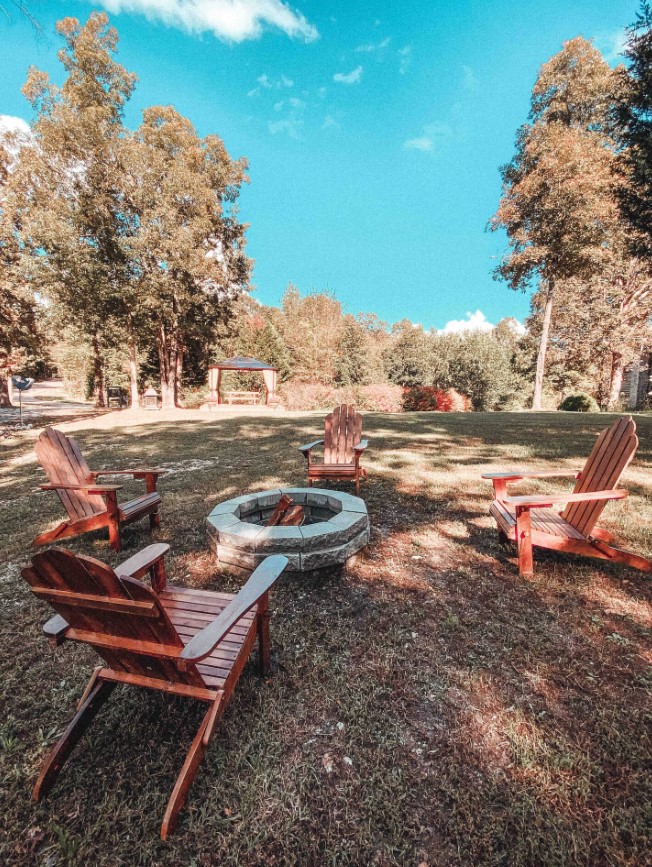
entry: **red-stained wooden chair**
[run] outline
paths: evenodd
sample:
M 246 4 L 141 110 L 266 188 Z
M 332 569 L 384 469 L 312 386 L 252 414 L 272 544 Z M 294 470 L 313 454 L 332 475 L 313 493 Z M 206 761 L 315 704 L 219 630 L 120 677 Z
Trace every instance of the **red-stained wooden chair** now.
M 159 525 L 159 507 L 162 499 L 156 491 L 157 479 L 164 471 L 151 469 L 91 471 L 76 440 L 51 427 L 46 427 L 39 437 L 35 447 L 36 454 L 51 484 L 40 486 L 42 490 L 56 491 L 69 517 L 54 529 L 41 534 L 34 539 L 33 545 L 47 544 L 103 527 L 108 527 L 110 543 L 115 550 L 120 551 L 122 547 L 120 531 L 121 526 L 149 515 L 151 529 Z M 121 489 L 121 485 L 98 485 L 95 480 L 104 475 L 126 475 L 145 480 L 146 493 L 126 503 L 118 504 L 117 492 Z
M 482 477 L 493 482 L 494 498 L 489 511 L 497 523 L 501 541 L 517 543 L 519 573 L 524 576 L 533 574 L 533 546 L 588 556 L 625 564 L 643 571 L 652 571 L 652 560 L 612 547 L 613 535 L 595 526 L 608 501 L 625 498 L 628 492 L 616 488 L 622 474 L 634 456 L 638 445 L 635 422 L 631 416 L 619 419 L 601 433 L 582 471 L 509 471 L 486 473 Z M 577 482 L 571 494 L 507 496 L 507 485 L 518 480 L 572 476 Z M 560 513 L 552 509 L 553 505 L 566 503 L 566 508 Z
M 359 465 L 361 454 L 368 445 L 368 440 L 362 438 L 362 417 L 353 406 L 342 404 L 326 417 L 324 438 L 298 448 L 307 460 L 308 485 L 312 486 L 314 480 L 320 481 L 324 479 L 355 480 L 356 496 L 360 494 L 360 479 L 366 479 L 366 470 Z M 323 443 L 324 446 L 324 459 L 322 463 L 315 463 L 312 459 L 312 450 Z
M 258 637 L 261 670 L 267 673 L 270 661 L 268 592 L 287 565 L 287 558 L 277 554 L 263 560 L 237 595 L 167 586 L 163 559 L 170 546 L 154 543 L 126 561 L 115 570 L 95 559 L 77 555 L 58 547 L 36 554 L 22 574 L 37 597 L 49 603 L 58 613 L 44 625 L 44 632 L 54 646 L 68 640 L 90 644 L 107 664 L 96 668 L 79 702 L 76 715 L 49 754 L 33 790 L 33 799 L 39 801 L 50 792 L 66 759 L 117 684 L 132 684 L 207 702 L 210 706 L 192 743 L 168 803 L 161 830 L 163 841 L 174 830 L 188 791 L 214 731 Z M 152 588 L 137 579 L 150 572 Z

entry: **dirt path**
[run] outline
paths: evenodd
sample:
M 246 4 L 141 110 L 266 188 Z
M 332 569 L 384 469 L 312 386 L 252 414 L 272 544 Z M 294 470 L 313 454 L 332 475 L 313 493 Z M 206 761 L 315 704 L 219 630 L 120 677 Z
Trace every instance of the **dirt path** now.
M 98 409 L 91 403 L 86 401 L 71 399 L 64 391 L 63 383 L 59 380 L 48 380 L 42 382 L 34 383 L 31 389 L 23 393 L 22 399 L 23 409 L 23 423 L 32 425 L 37 424 L 45 420 L 73 420 L 80 417 L 95 415 L 103 411 Z M 0 408 L 0 425 L 14 426 L 19 423 L 20 416 L 18 391 L 14 390 L 13 400 L 15 405 L 10 408 Z

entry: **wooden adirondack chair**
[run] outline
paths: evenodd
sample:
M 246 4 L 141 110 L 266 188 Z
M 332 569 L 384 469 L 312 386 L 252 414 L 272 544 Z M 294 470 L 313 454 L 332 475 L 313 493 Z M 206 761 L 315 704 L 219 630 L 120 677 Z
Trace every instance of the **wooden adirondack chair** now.
M 638 445 L 635 422 L 631 416 L 619 419 L 600 434 L 583 470 L 567 472 L 561 471 L 509 471 L 483 474 L 483 478 L 493 480 L 494 498 L 489 511 L 496 521 L 501 541 L 517 543 L 519 573 L 526 576 L 533 573 L 533 546 L 594 557 L 625 564 L 643 571 L 652 571 L 652 560 L 612 547 L 613 535 L 595 526 L 608 501 L 627 497 L 627 491 L 616 488 L 622 474 L 634 456 Z M 507 496 L 507 484 L 523 479 L 570 477 L 578 480 L 571 494 Z M 552 509 L 553 505 L 566 503 L 566 508 L 560 513 Z
M 33 556 L 32 565 L 21 572 L 37 598 L 47 601 L 58 613 L 44 625 L 44 632 L 54 647 L 68 640 L 90 644 L 108 665 L 96 667 L 79 702 L 75 716 L 47 758 L 33 790 L 33 799 L 38 801 L 50 792 L 65 761 L 117 683 L 146 687 L 207 702 L 210 706 L 192 743 L 168 803 L 161 830 L 163 841 L 174 830 L 188 791 L 214 731 L 258 637 L 262 672 L 268 672 L 270 659 L 268 592 L 288 563 L 282 555 L 269 556 L 257 568 L 237 595 L 176 587 L 167 589 L 163 559 L 170 546 L 154 543 L 123 563 L 115 572 L 100 561 L 54 547 Z M 152 588 L 136 579 L 150 572 Z
M 91 471 L 76 440 L 51 427 L 46 427 L 39 437 L 35 447 L 36 454 L 51 483 L 40 486 L 42 490 L 56 491 L 70 518 L 53 529 L 34 538 L 33 545 L 46 544 L 103 527 L 108 527 L 110 543 L 119 552 L 122 548 L 120 527 L 149 515 L 151 529 L 159 525 L 159 507 L 162 499 L 156 491 L 157 478 L 165 471 L 152 469 Z M 104 475 L 126 475 L 145 480 L 146 494 L 123 504 L 117 504 L 117 494 L 121 485 L 98 485 L 95 480 Z
M 362 416 L 356 412 L 354 407 L 343 404 L 326 417 L 324 438 L 298 448 L 307 460 L 308 485 L 312 486 L 314 480 L 331 479 L 355 480 L 357 496 L 360 492 L 360 479 L 366 479 L 366 470 L 359 465 L 360 456 L 368 444 L 368 440 L 362 438 Z M 324 443 L 324 463 L 313 463 L 311 455 L 312 449 Z

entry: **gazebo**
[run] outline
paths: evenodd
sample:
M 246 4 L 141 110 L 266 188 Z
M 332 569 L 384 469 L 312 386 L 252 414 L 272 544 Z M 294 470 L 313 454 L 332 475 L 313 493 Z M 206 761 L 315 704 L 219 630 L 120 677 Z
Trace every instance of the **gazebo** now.
M 208 402 L 220 404 L 220 384 L 223 371 L 260 372 L 263 376 L 266 391 L 265 404 L 268 405 L 277 403 L 276 392 L 276 385 L 278 368 L 253 358 L 237 356 L 209 366 L 208 380 L 209 392 Z

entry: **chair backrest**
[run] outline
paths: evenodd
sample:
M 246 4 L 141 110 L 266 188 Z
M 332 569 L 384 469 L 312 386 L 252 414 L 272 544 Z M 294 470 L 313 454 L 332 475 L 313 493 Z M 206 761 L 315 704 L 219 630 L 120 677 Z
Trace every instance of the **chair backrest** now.
M 48 602 L 70 627 L 67 638 L 90 644 L 111 667 L 122 672 L 180 683 L 203 686 L 204 682 L 194 665 L 188 673 L 179 671 L 173 660 L 184 645 L 155 592 L 140 581 L 126 576 L 119 576 L 108 566 L 93 558 L 77 555 L 64 548 L 51 548 L 32 557 L 32 566 L 23 569 L 21 573 L 37 597 Z
M 36 454 L 51 484 L 92 484 L 91 472 L 76 440 L 51 427 L 46 427 L 39 437 L 35 447 Z M 96 495 L 92 496 L 86 492 L 59 489 L 57 492 L 71 520 L 76 520 L 102 513 L 106 510 L 103 499 Z
M 347 464 L 354 462 L 354 446 L 360 441 L 362 433 L 362 417 L 353 406 L 343 404 L 334 409 L 325 419 L 324 451 L 324 463 Z
M 638 446 L 638 438 L 636 434 L 636 426 L 633 417 L 621 417 L 600 434 L 576 484 L 573 493 L 580 493 L 614 489 L 618 484 L 622 474 L 634 456 Z M 608 501 L 603 500 L 569 504 L 561 514 L 567 521 L 584 535 L 590 535 Z

